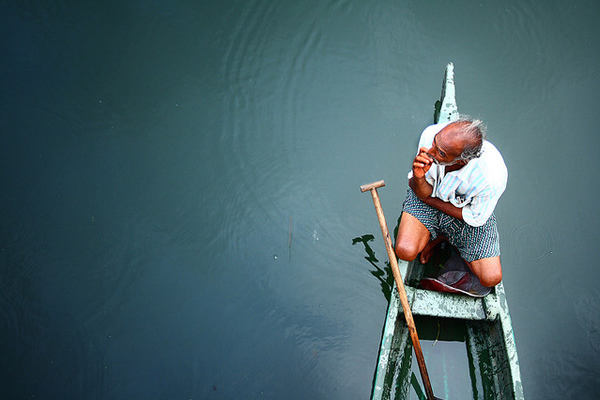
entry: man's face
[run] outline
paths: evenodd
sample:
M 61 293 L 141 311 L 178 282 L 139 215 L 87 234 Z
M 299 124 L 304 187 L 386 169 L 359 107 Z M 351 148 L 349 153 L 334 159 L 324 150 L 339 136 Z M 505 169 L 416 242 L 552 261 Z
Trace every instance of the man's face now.
M 455 164 L 463 151 L 463 146 L 461 142 L 454 133 L 455 128 L 452 123 L 443 129 L 435 136 L 431 147 L 427 153 L 437 165 L 448 166 Z

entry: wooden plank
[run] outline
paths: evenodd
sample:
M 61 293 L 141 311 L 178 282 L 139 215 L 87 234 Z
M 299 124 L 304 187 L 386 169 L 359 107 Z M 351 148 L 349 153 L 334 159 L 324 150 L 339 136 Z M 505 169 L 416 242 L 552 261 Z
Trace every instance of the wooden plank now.
M 487 320 L 488 316 L 485 310 L 482 299 L 469 297 L 462 295 L 457 295 L 407 287 L 407 292 L 412 289 L 413 293 L 412 311 L 416 315 L 473 320 Z

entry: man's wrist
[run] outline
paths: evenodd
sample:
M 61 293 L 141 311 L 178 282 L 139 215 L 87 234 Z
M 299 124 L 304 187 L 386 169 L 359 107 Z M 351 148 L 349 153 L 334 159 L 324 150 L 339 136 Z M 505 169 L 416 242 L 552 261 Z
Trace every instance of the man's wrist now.
M 436 199 L 430 196 L 428 196 L 420 199 L 424 202 L 424 203 L 428 205 L 433 206 L 433 204 L 432 204 L 435 200 L 433 199 Z
M 419 199 L 424 200 L 430 197 L 431 193 L 430 186 L 425 179 L 420 180 L 414 177 L 409 181 L 409 185 L 415 194 Z

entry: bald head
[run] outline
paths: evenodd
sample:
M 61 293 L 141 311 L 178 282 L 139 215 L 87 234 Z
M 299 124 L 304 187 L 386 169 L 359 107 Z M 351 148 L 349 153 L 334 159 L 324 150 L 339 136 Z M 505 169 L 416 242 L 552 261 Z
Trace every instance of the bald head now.
M 477 158 L 481 155 L 482 146 L 486 136 L 486 126 L 481 120 L 473 119 L 468 116 L 461 115 L 458 120 L 454 121 L 446 127 L 453 140 L 455 140 L 459 143 L 462 150 L 458 159 L 467 162 L 472 159 Z

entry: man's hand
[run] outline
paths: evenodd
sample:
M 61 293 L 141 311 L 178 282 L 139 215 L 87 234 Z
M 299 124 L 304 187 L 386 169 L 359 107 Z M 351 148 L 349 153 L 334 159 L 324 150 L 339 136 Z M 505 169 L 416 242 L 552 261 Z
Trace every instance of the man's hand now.
M 425 180 L 425 175 L 430 168 L 433 162 L 432 158 L 427 154 L 428 148 L 422 147 L 414 160 L 412 169 L 413 175 L 409 181 L 409 185 L 415 193 L 419 199 L 423 200 L 432 195 L 433 187 Z
M 429 170 L 433 162 L 433 158 L 427 154 L 429 149 L 424 147 L 420 148 L 419 153 L 414 159 L 412 168 L 413 176 L 409 181 L 409 185 L 421 201 L 457 219 L 463 220 L 462 213 L 462 209 L 455 206 L 436 197 L 430 197 L 433 192 L 433 187 L 425 180 L 425 175 Z
M 423 179 L 433 163 L 433 159 L 427 154 L 428 149 L 424 147 L 421 147 L 418 154 L 414 159 L 412 168 L 413 172 L 413 177 L 418 180 Z

